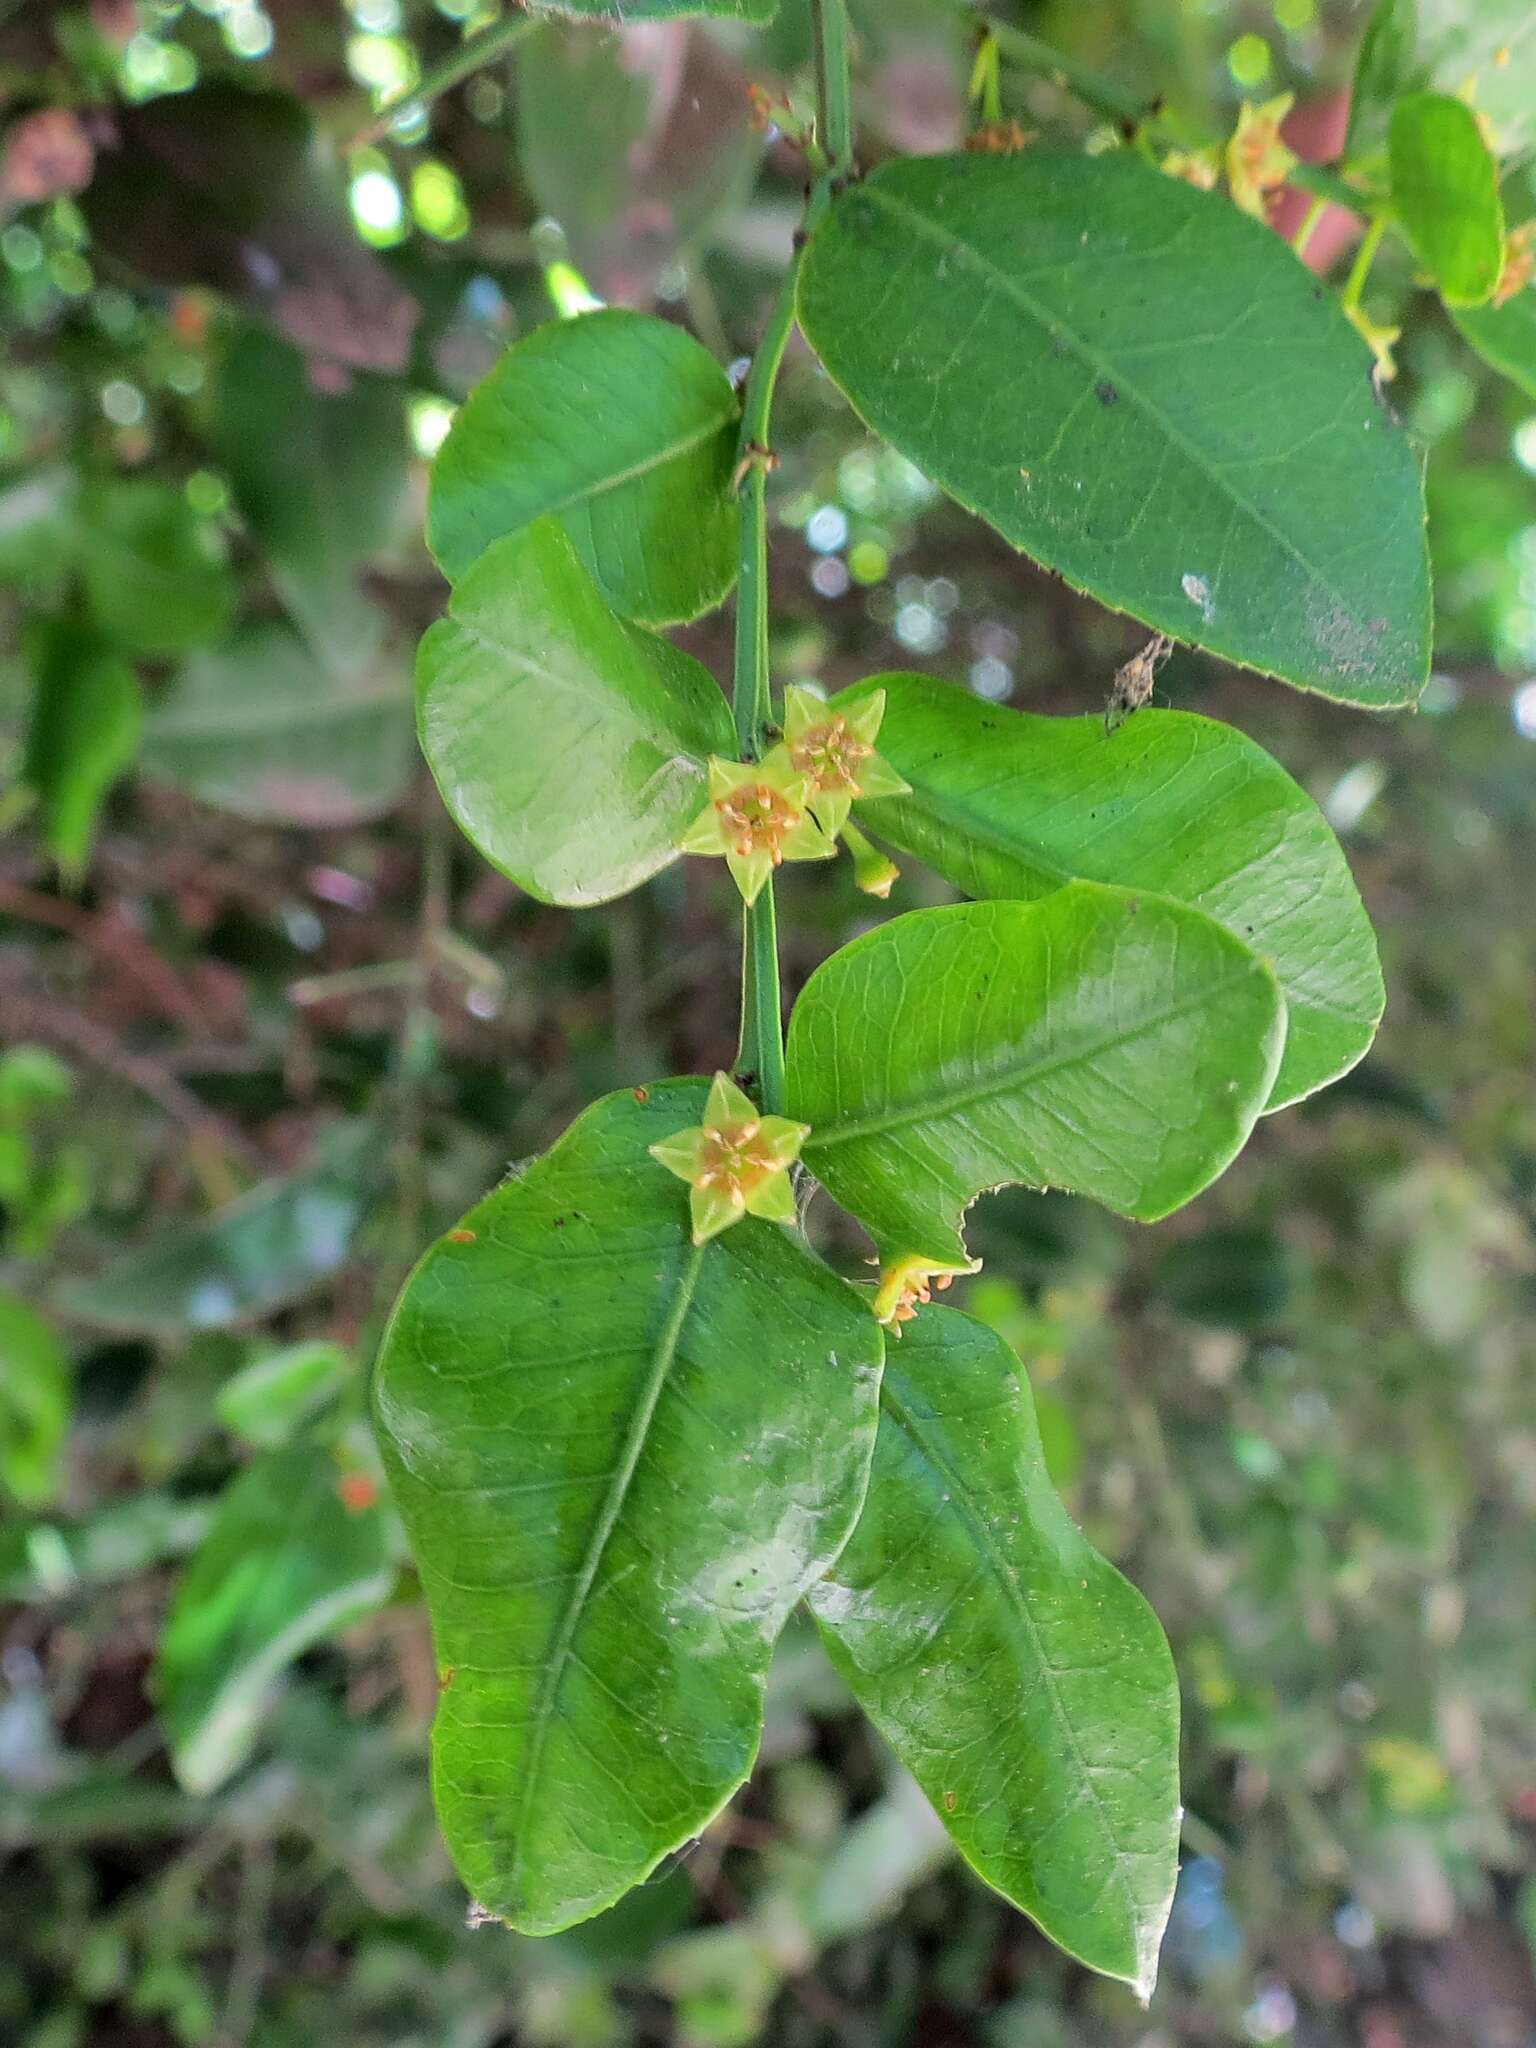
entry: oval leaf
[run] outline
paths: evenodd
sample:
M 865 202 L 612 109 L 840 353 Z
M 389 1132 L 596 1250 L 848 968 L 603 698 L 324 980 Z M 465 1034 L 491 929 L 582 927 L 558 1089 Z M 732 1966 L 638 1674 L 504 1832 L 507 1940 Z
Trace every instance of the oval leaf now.
M 1504 220 L 1497 163 L 1483 138 L 1475 113 L 1463 100 L 1427 91 L 1406 96 L 1394 106 L 1388 134 L 1392 199 L 1412 247 L 1449 306 L 1477 306 L 1488 300 L 1499 280 L 1504 258 Z
M 1161 898 L 1078 881 L 1035 903 L 987 902 L 908 913 L 857 939 L 814 972 L 794 1009 L 787 1048 L 790 1115 L 813 1126 L 801 1156 L 836 1200 L 866 1226 L 883 1254 L 962 1263 L 964 1211 L 980 1192 L 1013 1182 L 1082 1192 L 1137 1220 L 1154 1221 L 1193 1197 L 1232 1161 L 1270 1094 L 1284 1039 L 1284 1006 L 1270 970 L 1209 917 Z
M 156 1690 L 178 1780 L 194 1794 L 213 1791 L 249 1758 L 277 1676 L 305 1650 L 349 1624 L 387 1598 L 395 1578 L 386 1558 L 382 1519 L 376 1506 L 346 1506 L 340 1492 L 341 1474 L 326 1448 L 311 1446 L 269 1454 L 253 1463 L 226 1489 L 206 1537 L 182 1581 L 163 1636 L 156 1668 Z
M 512 347 L 463 405 L 434 464 L 428 515 L 428 543 L 450 581 L 463 576 L 491 544 L 547 514 L 558 514 L 587 569 L 613 608 L 652 626 L 686 621 L 721 601 L 735 581 L 739 515 L 731 486 L 739 408 L 728 378 L 712 356 L 681 328 L 637 312 L 606 310 L 539 328 Z
M 1082 1538 L 1050 1486 L 1029 1390 L 1014 1354 L 998 1335 L 953 1309 L 922 1311 L 886 1364 L 871 1485 L 852 1540 L 809 1601 L 832 1657 L 866 1711 L 922 1786 L 971 1867 L 1076 1958 L 1150 1996 L 1177 1872 L 1179 1695 L 1168 1647 L 1147 1602 Z
M 435 1792 L 441 1822 L 464 1881 L 481 1905 L 526 1932 L 552 1932 L 604 1909 L 710 1821 L 748 1774 L 757 1751 L 770 1650 L 795 1603 L 837 1555 L 859 1510 L 873 1444 L 882 1342 L 866 1306 L 780 1227 L 748 1217 L 699 1249 L 690 1242 L 686 1187 L 647 1155 L 646 1146 L 700 1120 L 708 1084 L 682 1080 L 599 1100 L 530 1171 L 491 1195 L 425 1257 L 396 1308 L 376 1374 L 375 1409 L 386 1458 L 431 1607 L 443 1689 L 434 1731 Z
M 678 838 L 704 802 L 705 760 L 711 752 L 734 757 L 735 739 L 727 704 L 711 675 L 691 656 L 613 616 L 556 521 L 547 519 L 493 547 L 455 589 L 448 613 L 421 642 L 416 683 L 421 746 L 451 815 L 486 858 L 541 901 L 574 905 L 605 901 L 632 889 L 677 857 Z
M 525 0 L 532 13 L 627 24 L 701 16 L 759 24 L 769 22 L 777 12 L 778 0 Z
M 114 782 L 132 764 L 140 741 L 142 710 L 138 679 L 128 663 L 71 622 L 55 619 L 40 622 L 28 639 L 33 691 L 21 777 L 42 804 L 46 842 L 67 881 L 79 880 L 89 862 L 98 814 Z
M 800 274 L 800 319 L 830 374 L 874 429 L 1012 542 L 1098 599 L 1194 644 L 1340 700 L 1378 707 L 1413 703 L 1428 676 L 1430 607 L 1422 486 L 1408 438 L 1373 397 L 1368 356 L 1343 315 L 1279 239 L 1233 207 L 1122 154 L 1093 157 L 927 157 L 891 163 L 843 194 L 812 238 Z
M 1078 877 L 1149 889 L 1204 911 L 1271 963 L 1290 1014 L 1285 1050 L 1268 1107 L 1277 1110 L 1349 1071 L 1370 1045 L 1385 1002 L 1374 936 L 1339 843 L 1316 805 L 1263 749 L 1236 729 L 1193 714 L 1145 709 L 1107 737 L 1101 717 L 1043 717 L 987 704 L 956 687 L 915 674 L 873 677 L 836 700 L 843 705 L 879 688 L 888 694 L 878 745 L 888 762 L 913 786 L 906 796 L 859 804 L 860 817 L 886 840 L 926 862 L 970 897 L 1037 898 Z

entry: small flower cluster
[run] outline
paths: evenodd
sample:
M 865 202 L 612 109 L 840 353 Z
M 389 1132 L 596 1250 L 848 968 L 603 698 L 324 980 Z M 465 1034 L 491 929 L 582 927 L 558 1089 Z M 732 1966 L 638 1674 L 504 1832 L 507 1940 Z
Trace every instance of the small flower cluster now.
M 875 691 L 844 711 L 835 711 L 818 691 L 794 685 L 787 691 L 783 740 L 758 763 L 728 762 L 713 756 L 708 763 L 709 802 L 687 828 L 679 843 L 683 852 L 724 857 L 745 902 L 753 903 L 773 870 L 785 861 L 831 858 L 856 798 L 901 795 L 910 788 L 874 748 L 885 707 L 884 691 Z

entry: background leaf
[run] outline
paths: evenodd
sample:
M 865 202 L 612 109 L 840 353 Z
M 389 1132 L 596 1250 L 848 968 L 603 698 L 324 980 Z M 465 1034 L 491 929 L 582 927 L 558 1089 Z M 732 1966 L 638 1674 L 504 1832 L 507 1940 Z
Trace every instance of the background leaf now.
M 987 704 L 964 690 L 913 674 L 873 677 L 837 699 L 840 705 L 878 688 L 888 692 L 879 748 L 912 788 L 909 796 L 859 804 L 859 816 L 880 836 L 923 860 L 970 896 L 1035 898 L 1076 877 L 1152 890 L 1204 911 L 1271 963 L 1287 1001 L 1286 1049 L 1268 1108 L 1280 1108 L 1347 1072 L 1370 1045 L 1385 1002 L 1374 936 L 1339 843 L 1316 805 L 1265 751 L 1236 728 L 1185 713 L 1146 708 L 1107 738 L 1101 717 L 1048 718 Z
M 260 618 L 241 625 L 224 643 L 189 660 L 156 698 L 145 725 L 143 768 L 220 809 L 253 819 L 313 826 L 349 824 L 376 815 L 396 802 L 408 781 L 414 758 L 410 682 L 393 653 L 376 648 L 367 669 L 330 670 L 282 621 Z
M 1175 1884 L 1179 1832 L 1178 1691 L 1168 1646 L 1147 1602 L 1082 1538 L 1050 1486 L 1025 1375 L 1007 1344 L 983 1325 L 950 1309 L 923 1309 L 887 1362 L 871 1485 L 853 1539 L 809 1601 L 835 1663 L 867 1712 L 917 1778 L 971 1866 L 1073 1955 L 1150 1996 Z
M 357 568 L 389 540 L 404 505 L 409 451 L 401 387 L 377 377 L 356 375 L 338 392 L 319 391 L 302 354 L 275 334 L 248 326 L 237 334 L 225 357 L 218 385 L 217 444 L 237 507 L 267 555 L 284 602 L 323 660 L 338 668 L 366 668 L 382 636 L 383 616 L 358 586 Z
M 662 624 L 693 618 L 722 599 L 736 577 L 738 515 L 731 485 L 738 407 L 728 379 L 711 355 L 681 329 L 647 316 L 612 309 L 548 325 L 513 346 L 461 409 L 434 466 L 428 518 L 428 542 L 450 581 L 461 577 L 496 539 L 515 533 L 546 513 L 557 513 L 586 568 L 615 610 L 645 623 Z
M 872 1447 L 881 1341 L 866 1305 L 779 1227 L 748 1218 L 699 1249 L 689 1242 L 686 1188 L 646 1154 L 649 1143 L 700 1120 L 708 1084 L 685 1080 L 605 1097 L 584 1113 L 546 1157 L 485 1200 L 425 1257 L 397 1306 L 375 1375 L 375 1411 L 388 1465 L 431 1607 L 443 1688 L 433 1738 L 438 1813 L 463 1878 L 480 1904 L 527 1932 L 550 1932 L 599 1911 L 704 1826 L 747 1775 L 757 1750 L 768 1655 L 793 1606 L 837 1554 L 859 1508 Z
M 1478 306 L 1488 299 L 1498 282 L 1504 259 L 1504 215 L 1499 193 L 1499 168 L 1483 137 L 1475 112 L 1463 101 L 1441 93 L 1414 93 L 1399 100 L 1391 114 L 1389 153 L 1393 205 L 1417 257 L 1429 272 L 1447 305 Z
M 377 1506 L 348 1507 L 339 1493 L 340 1473 L 328 1448 L 311 1446 L 267 1454 L 250 1465 L 223 1494 L 211 1527 L 182 1579 L 163 1635 L 156 1666 L 155 1688 L 177 1778 L 190 1793 L 206 1794 L 225 1782 L 251 1755 L 276 1677 L 305 1650 L 353 1622 L 386 1599 L 394 1583 Z
M 980 1192 L 1010 1182 L 1079 1191 L 1144 1222 L 1157 1219 L 1193 1197 L 1231 1162 L 1269 1096 L 1284 1040 L 1284 1006 L 1270 971 L 1211 918 L 1162 898 L 1076 881 L 1035 903 L 987 902 L 908 913 L 858 938 L 813 973 L 793 1011 L 787 1049 L 789 1114 L 813 1126 L 801 1156 L 836 1200 L 863 1223 L 884 1255 L 917 1254 L 943 1264 L 964 1260 L 963 1213 Z
M 141 708 L 137 678 L 126 662 L 74 625 L 52 620 L 41 623 L 31 637 L 32 700 L 22 775 L 43 806 L 46 844 L 67 879 L 78 880 L 88 864 L 98 812 L 111 786 L 134 759 L 139 740 Z
M 91 485 L 82 493 L 81 512 L 85 530 L 81 566 L 89 607 L 102 634 L 124 652 L 144 656 L 174 656 L 217 640 L 228 625 L 236 593 L 215 531 L 195 513 L 181 491 L 149 480 L 125 479 Z
M 1461 334 L 1481 356 L 1532 398 L 1536 398 L 1536 288 L 1527 285 L 1501 306 L 1453 309 L 1452 316 Z
M 67 1281 L 57 1296 L 66 1313 L 88 1323 L 120 1331 L 158 1335 L 230 1327 L 263 1316 L 304 1297 L 345 1262 L 372 1195 L 383 1156 L 383 1140 L 371 1126 L 334 1130 L 311 1165 L 294 1173 L 268 1180 L 205 1220 L 170 1228 L 93 1276 Z
M 418 668 L 418 724 L 422 748 L 453 818 L 486 858 L 541 900 L 566 904 L 595 903 L 622 894 L 677 858 L 677 838 L 705 801 L 704 760 L 711 753 L 735 755 L 731 718 L 718 685 L 694 658 L 611 614 L 555 521 L 546 520 L 496 545 L 456 587 L 447 615 L 422 640 Z
M 36 1508 L 50 1502 L 57 1494 L 59 1459 L 73 1406 L 73 1386 L 69 1360 L 52 1326 L 19 1295 L 0 1289 L 0 1486 L 24 1507 Z
M 814 348 L 861 416 L 960 502 L 1080 589 L 1175 636 L 1337 699 L 1376 707 L 1414 702 L 1428 674 L 1429 592 L 1421 484 L 1408 439 L 1373 397 L 1367 354 L 1337 307 L 1275 236 L 1228 204 L 1122 155 L 1031 155 L 932 157 L 890 163 L 842 194 L 810 243 L 800 276 L 800 316 Z

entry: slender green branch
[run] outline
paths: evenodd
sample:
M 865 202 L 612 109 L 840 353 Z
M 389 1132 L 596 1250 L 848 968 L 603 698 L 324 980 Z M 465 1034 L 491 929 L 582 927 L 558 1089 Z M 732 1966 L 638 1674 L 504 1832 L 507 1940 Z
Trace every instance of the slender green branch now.
M 539 24 L 521 13 L 498 22 L 472 38 L 433 68 L 409 91 L 378 110 L 374 119 L 351 139 L 350 147 L 359 147 L 379 141 L 401 118 L 419 111 L 478 70 L 508 53 Z
M 1372 220 L 1359 246 L 1342 294 L 1342 303 L 1346 309 L 1358 308 L 1369 273 L 1389 224 L 1386 213 L 1379 213 Z
M 768 438 L 775 385 L 794 320 L 796 260 L 785 277 L 747 379 L 739 444 L 741 534 L 736 614 L 733 706 L 739 751 L 744 759 L 760 758 L 771 711 L 768 640 L 766 476 L 773 460 Z M 758 1100 L 769 1114 L 782 1111 L 784 1092 L 783 1026 L 773 881 L 771 877 L 745 915 L 741 1038 L 737 1062 L 739 1072 L 753 1077 Z
M 854 168 L 846 0 L 812 0 L 816 68 L 818 137 L 825 152 L 831 174 L 845 176 Z
M 760 759 L 771 714 L 768 638 L 766 479 L 774 461 L 770 438 L 773 395 L 795 317 L 798 254 L 789 266 L 748 375 L 738 449 L 741 531 L 736 617 L 733 709 L 738 745 L 743 759 Z M 785 1073 L 782 1002 L 773 881 L 771 877 L 745 915 L 741 1033 L 737 1069 L 752 1077 L 759 1102 L 771 1114 L 784 1108 Z M 812 0 L 817 72 L 817 128 L 827 165 L 807 205 L 807 226 L 813 225 L 828 205 L 834 184 L 853 169 L 851 97 L 845 0 Z

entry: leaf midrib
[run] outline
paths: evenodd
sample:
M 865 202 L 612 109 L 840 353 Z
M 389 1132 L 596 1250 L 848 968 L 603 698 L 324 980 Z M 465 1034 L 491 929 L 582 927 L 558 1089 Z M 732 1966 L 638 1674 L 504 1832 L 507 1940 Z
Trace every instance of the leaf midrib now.
M 907 1126 L 946 1117 L 978 1103 L 1019 1090 L 1072 1066 L 1092 1060 L 1213 1001 L 1263 970 L 1256 956 L 1244 966 L 1159 1009 L 1140 1013 L 1133 1027 L 1104 1034 L 1053 1058 L 1010 1066 L 989 1076 L 986 1080 L 850 1122 L 817 1126 L 803 1148 L 806 1155 Z
M 533 1734 L 519 1781 L 520 1790 L 513 1830 L 513 1884 L 520 1883 L 525 1868 L 528 1827 L 559 1689 L 571 1657 L 586 1605 L 636 1472 L 659 1400 L 677 1353 L 682 1331 L 694 1300 L 706 1247 L 692 1247 L 681 1269 L 673 1306 L 660 1332 L 622 1450 L 589 1535 L 587 1547 L 551 1649 L 540 1676 L 531 1709 Z
M 863 195 L 907 222 L 924 239 L 961 258 L 1055 339 L 1059 337 L 1072 347 L 1088 370 L 1109 377 L 1123 397 L 1128 399 L 1178 448 L 1217 492 L 1247 515 L 1279 548 L 1349 616 L 1355 614 L 1352 602 L 1256 504 L 1212 467 L 1199 448 L 1126 376 L 1119 359 L 1101 354 L 1068 321 L 1007 276 L 988 257 L 953 228 L 945 228 L 915 206 L 896 198 L 874 179 L 859 188 Z
M 1047 1656 L 1037 1622 L 981 1510 L 973 1503 L 968 1475 L 957 1469 L 928 1437 L 893 1385 L 901 1373 L 888 1362 L 881 1386 L 880 1403 L 921 1456 L 948 1487 L 950 1506 L 958 1507 L 995 1582 L 1029 1638 L 1041 1679 L 1094 1811 L 1128 1920 L 1134 1929 L 1133 1948 L 1140 1964 L 1141 1915 L 1128 1878 L 1128 1867 L 1135 1859 L 1132 1852 L 1120 1847 L 1071 1716 L 1061 1696 L 1057 1671 Z
M 733 416 L 733 407 L 728 407 L 717 416 L 699 426 L 694 432 L 666 445 L 625 469 L 613 472 L 573 491 L 564 498 L 544 505 L 536 516 L 560 515 L 590 499 L 600 497 L 639 479 L 692 452 L 729 424 Z

